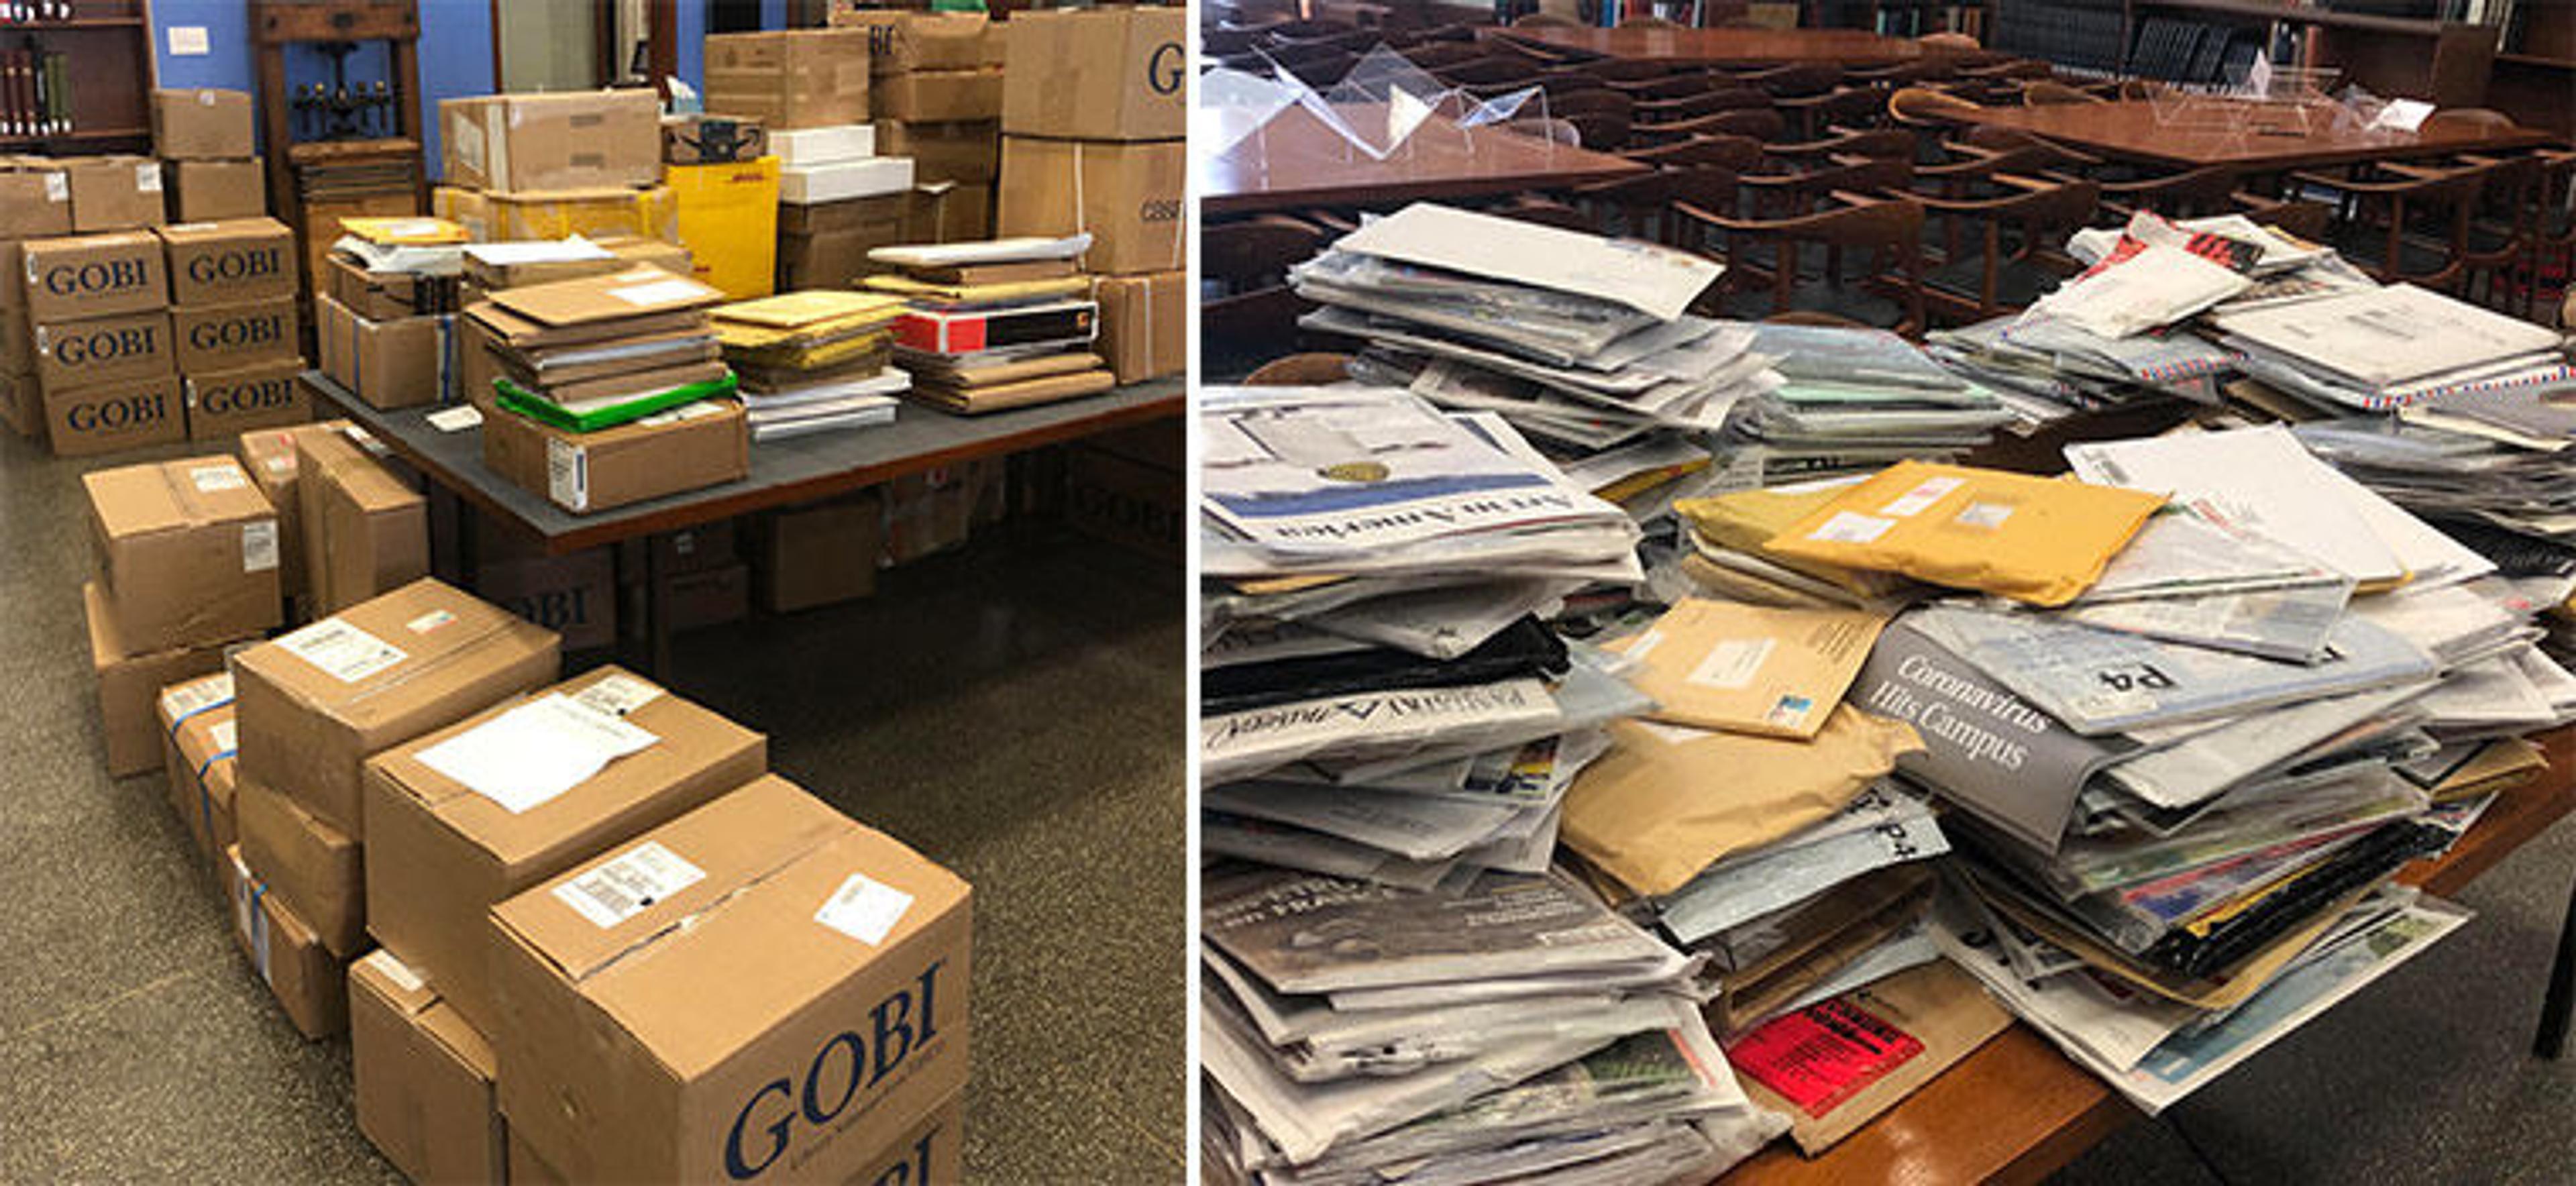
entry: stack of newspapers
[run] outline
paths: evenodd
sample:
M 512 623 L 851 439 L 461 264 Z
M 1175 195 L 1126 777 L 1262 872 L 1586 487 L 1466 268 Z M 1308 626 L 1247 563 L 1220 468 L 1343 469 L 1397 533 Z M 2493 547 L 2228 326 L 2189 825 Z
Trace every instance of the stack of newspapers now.
M 1777 1134 L 1784 1121 L 1748 1102 L 1703 1021 L 1696 962 L 1615 912 L 1555 859 L 1568 783 L 1609 745 L 1607 726 L 1651 706 L 1620 675 L 1625 659 L 1561 636 L 1546 623 L 1576 589 L 1640 580 L 1635 520 L 1571 481 L 1497 414 L 1446 411 L 1398 388 L 1211 388 L 1202 393 L 1203 551 L 1209 618 L 1202 664 L 1203 847 L 1219 859 L 1203 872 L 1203 1047 L 1210 1167 L 1221 1176 L 1274 1183 L 1704 1181 Z
M 1527 435 L 1570 457 L 1599 453 L 1666 431 L 1716 432 L 1738 400 L 1781 382 L 1751 347 L 1751 328 L 1690 315 L 1689 306 L 1724 270 L 1703 257 L 1653 244 L 1616 240 L 1430 204 L 1418 204 L 1365 225 L 1290 272 L 1296 294 L 1323 306 L 1300 322 L 1307 330 L 1363 343 L 1353 371 L 1370 382 L 1408 387 L 1447 409 L 1498 413 Z

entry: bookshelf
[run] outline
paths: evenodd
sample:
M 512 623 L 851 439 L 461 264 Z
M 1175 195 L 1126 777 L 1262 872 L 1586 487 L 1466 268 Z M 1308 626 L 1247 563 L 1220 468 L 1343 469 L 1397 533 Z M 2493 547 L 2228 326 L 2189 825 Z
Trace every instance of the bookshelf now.
M 2176 26 L 2197 25 L 2214 31 L 2210 38 L 2260 46 L 2275 43 L 2286 29 L 2305 64 L 2336 68 L 2341 78 L 2382 96 L 2426 99 L 2442 107 L 2480 106 L 2486 101 L 2489 73 L 2499 58 L 2496 26 L 2394 16 L 2273 0 L 1997 0 L 1999 27 L 2055 31 L 2041 36 L 2049 44 L 1996 46 L 2091 70 L 2122 71 L 2145 29 L 2168 37 Z
M 156 73 L 147 0 L 71 0 L 67 15 L 28 20 L 0 20 L 0 150 L 54 154 L 83 154 L 116 151 L 148 152 L 151 138 L 148 98 Z M 59 123 L 49 128 L 42 123 L 48 112 Z

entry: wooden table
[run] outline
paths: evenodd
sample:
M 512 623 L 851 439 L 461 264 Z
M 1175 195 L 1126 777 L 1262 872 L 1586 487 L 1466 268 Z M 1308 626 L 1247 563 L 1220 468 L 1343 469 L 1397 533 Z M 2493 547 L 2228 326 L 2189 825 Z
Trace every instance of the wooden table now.
M 1883 36 L 1858 29 L 1605 28 L 1495 28 L 1487 33 L 1537 47 L 1619 59 L 1655 60 L 1677 65 L 1755 68 L 1796 64 L 1881 66 L 1913 61 L 1930 54 L 1949 52 L 1936 47 L 1929 50 L 1915 40 Z
M 1964 1060 L 1815 1160 L 1806 1159 L 1783 1140 L 1774 1143 L 1721 1179 L 1725 1186 L 1853 1186 L 1886 1183 L 1926 1186 L 1945 1183 L 2038 1182 L 2140 1115 L 2101 1079 L 2070 1061 L 2032 1027 L 2018 1022 Z M 2441 896 L 2453 893 L 2576 808 L 2576 726 L 2541 737 L 2552 766 L 2534 782 L 2503 793 L 2460 842 L 2438 860 L 2416 862 L 2400 872 L 2398 880 Z
M 2279 109 L 2248 113 L 2246 122 L 2235 127 L 2173 124 L 2158 120 L 2156 102 L 2136 100 L 2111 103 L 1985 108 L 1961 117 L 1986 126 L 2016 129 L 2099 155 L 2186 168 L 2228 164 L 2264 172 L 2347 164 L 2353 162 L 2523 148 L 2550 142 L 2550 134 L 2540 129 L 2517 129 L 2503 134 L 2466 128 L 2420 133 L 2333 126 L 2334 110 L 2313 108 L 2306 130 L 2286 121 Z M 2231 100 L 2205 100 L 2245 107 L 2267 106 Z
M 1643 174 L 1649 167 L 1616 156 L 1558 144 L 1493 126 L 1467 132 L 1436 116 L 1386 160 L 1371 159 L 1306 109 L 1292 106 L 1222 157 L 1202 156 L 1199 162 L 1201 210 L 1211 216 L 1244 215 L 1318 206 L 1391 206 L 1417 200 L 1447 200 L 1567 186 Z
M 368 431 L 429 480 L 436 496 L 452 500 L 461 514 L 484 513 L 512 522 L 542 540 L 548 555 L 559 555 L 832 496 L 961 462 L 1002 456 L 1181 414 L 1186 388 L 1180 379 L 1153 380 L 1081 399 L 970 418 L 906 402 L 892 424 L 850 431 L 820 433 L 753 444 L 749 474 L 742 480 L 579 516 L 503 478 L 484 465 L 479 430 L 442 431 L 426 421 L 436 407 L 377 410 L 317 370 L 303 376 L 327 413 L 345 416 Z M 658 608 L 659 580 L 652 568 L 655 549 L 644 548 L 646 668 L 667 669 L 667 620 Z

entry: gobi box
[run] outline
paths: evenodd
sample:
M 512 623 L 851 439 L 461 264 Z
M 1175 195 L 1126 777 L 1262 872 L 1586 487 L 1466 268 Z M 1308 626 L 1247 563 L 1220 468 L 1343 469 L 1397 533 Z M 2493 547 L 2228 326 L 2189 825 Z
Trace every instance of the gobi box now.
M 435 580 L 426 578 L 235 655 L 237 725 L 242 743 L 242 776 L 282 791 L 343 832 L 361 836 L 361 766 L 367 756 L 468 716 L 501 698 L 553 680 L 558 664 L 557 636 Z
M 514 1135 L 571 1181 L 842 1181 L 877 1163 L 964 1084 L 968 1068 L 970 891 L 965 883 L 896 841 L 856 823 L 774 775 L 752 783 L 505 902 L 492 911 L 500 998 L 516 1022 L 496 1035 L 503 1108 Z
M 300 377 L 303 368 L 300 359 L 291 358 L 237 368 L 196 374 L 183 381 L 191 441 L 218 441 L 231 439 L 248 430 L 301 423 L 311 418 L 310 402 Z M 300 544 L 290 510 L 280 506 L 283 545 L 290 555 L 300 556 Z M 300 579 L 300 566 L 288 565 Z M 290 578 L 290 593 L 298 588 Z
M 1083 257 L 1083 268 L 1094 273 L 1128 274 L 1178 271 L 1185 267 L 1184 190 L 1188 167 L 1187 143 L 1178 140 L 1124 143 L 1048 139 L 1005 135 L 1003 143 L 997 231 L 1002 237 L 1093 235 L 1093 244 Z
M 175 304 L 186 307 L 240 303 L 296 296 L 298 284 L 291 231 L 283 224 L 267 217 L 167 226 L 159 232 L 168 252 L 168 274 Z
M 43 396 L 47 436 L 55 456 L 89 456 L 187 440 L 187 428 L 181 390 L 176 377 L 165 373 L 64 390 L 47 390 Z
M 168 306 L 169 296 L 162 241 L 150 232 L 130 231 L 27 241 L 23 247 L 27 312 L 34 322 L 45 323 L 160 310 Z
M 491 989 L 489 908 L 541 881 L 751 781 L 766 770 L 766 738 L 612 665 L 510 702 L 377 755 L 366 767 L 367 896 L 375 905 L 369 928 L 380 942 L 403 953 L 476 1027 L 495 1032 L 508 1023 Z M 528 768 L 560 759 L 576 770 L 591 756 L 626 750 L 577 781 L 531 779 Z
M 1175 6 L 1015 12 L 1004 26 L 1008 41 L 1001 122 L 1006 135 L 1106 141 L 1177 140 L 1187 135 L 1186 10 Z

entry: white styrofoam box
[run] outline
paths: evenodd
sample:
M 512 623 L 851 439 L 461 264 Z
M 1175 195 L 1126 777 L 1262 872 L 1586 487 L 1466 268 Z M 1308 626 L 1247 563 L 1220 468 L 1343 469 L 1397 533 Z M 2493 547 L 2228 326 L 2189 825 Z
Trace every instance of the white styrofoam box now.
M 875 157 L 796 168 L 782 168 L 780 176 L 780 201 L 785 204 L 808 205 L 903 192 L 912 188 L 914 181 L 914 161 L 907 157 Z
M 870 158 L 875 155 L 875 128 L 871 123 L 840 126 L 772 131 L 769 135 L 769 151 L 780 158 L 782 168 L 833 163 Z

